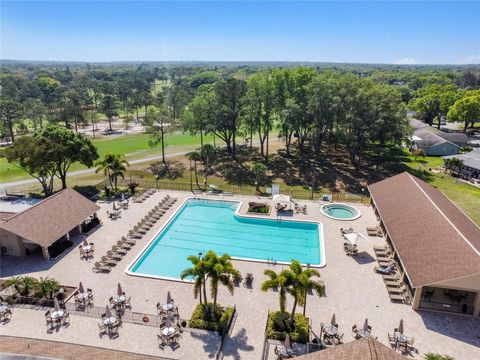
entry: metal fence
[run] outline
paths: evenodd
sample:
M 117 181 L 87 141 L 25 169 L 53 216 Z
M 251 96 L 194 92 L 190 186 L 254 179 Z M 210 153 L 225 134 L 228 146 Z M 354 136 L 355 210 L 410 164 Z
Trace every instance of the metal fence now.
M 285 189 L 280 191 L 294 199 L 309 200 L 322 200 L 326 194 L 333 202 L 351 202 L 360 203 L 366 205 L 370 205 L 370 197 L 365 195 L 355 194 L 344 192 L 325 192 L 313 191 L 306 189 Z M 138 183 L 140 188 L 146 189 L 151 188 L 176 191 L 195 191 L 204 189 L 198 189 L 195 183 L 163 180 L 152 180 L 140 178 L 132 178 L 132 181 Z M 215 191 L 237 195 L 252 196 L 256 196 L 256 187 L 248 185 L 218 184 L 214 183 L 209 183 L 209 189 L 215 189 Z M 104 180 L 96 186 L 100 190 L 109 185 L 108 181 Z M 127 186 L 127 181 L 123 181 L 120 186 Z
M 222 333 L 220 342 L 219 347 L 216 354 L 216 360 L 220 360 L 223 359 L 224 355 L 224 345 L 227 335 L 230 335 L 233 329 L 234 321 L 236 320 L 237 316 L 236 306 L 234 306 L 233 309 L 232 313 L 227 323 L 227 326 L 224 328 Z

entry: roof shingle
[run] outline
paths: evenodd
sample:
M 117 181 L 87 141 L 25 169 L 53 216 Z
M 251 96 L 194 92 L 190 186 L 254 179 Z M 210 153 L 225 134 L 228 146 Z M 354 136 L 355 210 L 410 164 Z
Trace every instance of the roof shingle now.
M 100 209 L 98 206 L 74 190 L 70 189 L 65 189 L 53 195 L 31 207 L 9 218 L 5 221 L 0 223 L 0 228 L 20 236 L 42 246 L 48 247 L 91 215 Z
M 457 278 L 480 273 L 480 228 L 441 192 L 412 175 L 405 172 L 369 186 L 370 193 L 388 234 L 411 282 L 413 287 L 423 286 Z

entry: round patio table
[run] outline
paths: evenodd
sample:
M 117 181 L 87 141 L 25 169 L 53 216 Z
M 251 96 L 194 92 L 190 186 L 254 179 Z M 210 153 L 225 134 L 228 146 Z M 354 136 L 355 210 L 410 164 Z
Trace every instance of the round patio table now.
M 162 305 L 162 309 L 165 311 L 169 311 L 173 309 L 174 308 L 174 304 L 172 303 L 167 303 L 169 304 L 164 304 Z
M 116 295 L 118 296 L 113 297 L 114 302 L 117 303 L 121 303 L 125 302 L 126 299 L 124 295 L 119 295 L 121 296 Z
M 108 326 L 111 325 L 113 325 L 117 320 L 117 318 L 113 316 L 111 317 L 110 317 L 103 319 L 103 323 Z
M 64 315 L 64 311 L 62 310 L 58 310 L 60 311 L 55 311 L 50 314 L 51 318 L 55 320 L 58 319 L 62 318 Z
M 75 297 L 77 300 L 82 301 L 83 301 L 89 298 L 89 293 L 85 292 L 83 293 L 78 293 Z
M 325 327 L 325 331 L 328 335 L 333 336 L 337 335 L 338 331 L 338 329 L 334 326 L 329 326 Z
M 166 327 L 162 329 L 162 334 L 166 336 L 170 336 L 171 335 L 175 332 L 175 328 L 173 327 Z
M 357 330 L 359 331 L 357 332 L 359 336 L 363 338 L 370 337 L 371 335 L 371 331 L 369 330 L 359 329 L 361 330 Z

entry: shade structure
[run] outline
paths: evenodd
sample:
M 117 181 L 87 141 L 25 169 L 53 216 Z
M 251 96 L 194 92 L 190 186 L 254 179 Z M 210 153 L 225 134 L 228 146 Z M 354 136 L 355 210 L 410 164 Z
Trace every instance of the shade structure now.
M 277 194 L 273 196 L 273 201 L 278 202 L 284 202 L 289 203 L 291 200 L 290 196 L 282 194 Z
M 354 245 L 356 244 L 358 236 L 357 233 L 348 233 L 343 235 L 346 240 L 347 240 L 349 244 Z
M 367 331 L 368 329 L 369 324 L 368 323 L 368 318 L 366 318 L 363 326 L 363 330 Z
M 106 305 L 105 314 L 106 318 L 108 318 L 112 317 L 112 315 L 110 309 L 108 305 Z
M 57 298 L 54 298 L 54 310 L 56 311 L 60 311 L 60 306 Z
M 85 292 L 84 289 L 82 282 L 80 282 L 79 285 L 78 289 L 79 293 L 83 293 Z
M 336 319 L 335 312 L 332 316 L 330 324 L 333 326 L 336 324 Z
M 117 290 L 117 295 L 119 296 L 123 295 L 123 290 L 120 283 L 118 283 Z
M 284 346 L 286 349 L 290 349 L 291 347 L 291 341 L 290 336 L 288 333 L 285 338 L 284 345 Z
M 403 318 L 402 320 L 401 318 L 400 323 L 398 329 L 399 333 L 402 334 L 403 334 L 404 330 Z
M 169 291 L 167 293 L 167 304 L 173 303 L 173 300 Z

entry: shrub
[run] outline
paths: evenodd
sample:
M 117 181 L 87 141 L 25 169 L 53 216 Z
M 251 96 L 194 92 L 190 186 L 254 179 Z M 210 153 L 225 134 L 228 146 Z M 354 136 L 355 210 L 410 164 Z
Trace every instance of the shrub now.
M 302 343 L 306 343 L 309 338 L 308 324 L 309 324 L 308 318 L 305 317 L 301 314 L 295 313 L 293 325 L 291 325 L 289 319 L 291 315 L 287 312 L 282 312 L 279 311 L 275 312 L 270 312 L 267 321 L 267 338 L 284 341 L 288 332 L 293 342 Z
M 209 303 L 207 306 L 203 304 L 198 304 L 192 314 L 191 318 L 189 322 L 189 327 L 194 328 L 206 330 L 216 331 L 222 333 L 226 327 L 231 316 L 233 312 L 233 308 L 228 308 L 224 309 L 221 305 L 217 304 L 212 315 L 212 308 L 213 304 Z
M 249 202 L 249 205 L 248 212 L 257 213 L 266 214 L 269 212 L 270 206 L 266 204 L 262 203 L 253 202 Z

